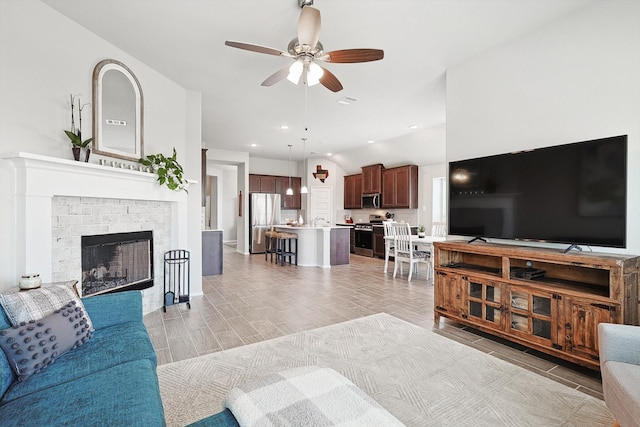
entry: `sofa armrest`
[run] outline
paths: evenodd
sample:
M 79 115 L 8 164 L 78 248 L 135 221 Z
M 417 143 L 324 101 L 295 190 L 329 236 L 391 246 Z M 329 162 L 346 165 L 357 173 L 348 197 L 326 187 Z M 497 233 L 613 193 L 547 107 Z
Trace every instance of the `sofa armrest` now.
M 636 365 L 640 365 L 640 327 L 637 326 L 603 323 L 598 324 L 599 352 L 601 365 L 608 361 L 614 361 L 632 364 Z
M 100 329 L 119 324 L 129 322 L 142 322 L 143 318 L 142 303 L 142 295 L 141 291 L 124 291 L 122 292 L 112 293 L 83 298 L 82 301 L 91 320 L 95 329 Z

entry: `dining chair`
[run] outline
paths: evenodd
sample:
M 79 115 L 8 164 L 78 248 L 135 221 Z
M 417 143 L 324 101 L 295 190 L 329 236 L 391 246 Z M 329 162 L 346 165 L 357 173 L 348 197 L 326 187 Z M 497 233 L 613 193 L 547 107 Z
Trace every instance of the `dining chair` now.
M 400 267 L 401 276 L 403 274 L 402 267 L 403 262 L 409 264 L 408 282 L 411 280 L 414 267 L 421 263 L 427 264 L 427 278 L 429 275 L 429 264 L 430 256 L 429 252 L 417 250 L 415 248 L 411 238 L 411 229 L 410 225 L 405 223 L 405 224 L 393 224 L 394 240 L 394 255 L 395 259 L 394 266 L 394 272 L 393 277 L 396 278 L 398 267 Z
M 433 222 L 432 225 L 431 236 L 438 237 L 446 237 L 447 235 L 447 230 L 446 223 L 442 222 Z
M 385 256 L 384 269 L 384 273 L 387 273 L 388 269 L 388 263 L 390 254 L 394 249 L 394 241 L 391 239 L 394 235 L 394 231 L 393 224 L 395 224 L 395 221 L 383 221 L 385 242 Z

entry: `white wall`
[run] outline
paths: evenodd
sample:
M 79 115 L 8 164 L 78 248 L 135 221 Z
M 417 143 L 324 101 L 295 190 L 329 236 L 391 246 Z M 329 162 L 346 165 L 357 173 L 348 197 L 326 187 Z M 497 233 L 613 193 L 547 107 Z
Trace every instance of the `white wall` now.
M 239 193 L 238 188 L 237 170 L 224 170 L 223 172 L 221 186 L 221 194 L 224 201 L 222 205 L 222 215 L 220 219 L 221 227 L 223 230 L 223 241 L 232 241 L 237 240 L 237 226 L 236 219 L 238 215 L 238 197 Z M 245 201 L 249 199 L 248 194 L 244 197 Z
M 277 176 L 301 176 L 297 171 L 298 166 L 296 162 L 292 160 L 292 161 L 261 158 L 255 157 L 250 157 L 249 170 L 251 174 L 276 175 Z
M 199 133 L 200 119 L 198 98 L 157 72 L 39 1 L 1 1 L 0 9 L 0 152 L 26 152 L 67 159 L 72 159 L 70 144 L 63 131 L 70 128 L 70 111 L 68 104 L 70 94 L 80 94 L 82 102 L 91 102 L 93 67 L 103 59 L 116 59 L 127 65 L 137 77 L 142 87 L 144 99 L 144 152 L 148 154 L 162 152 L 169 155 L 174 146 L 188 178 L 200 181 L 199 162 L 200 148 Z M 198 257 L 201 251 L 201 236 L 190 228 L 186 236 L 181 237 L 190 251 Z M 12 223 L 8 214 L 4 208 L 0 213 L 0 236 L 11 236 Z M 12 263 L 11 242 L 3 239 L 0 248 L 0 257 L 5 265 Z M 200 199 L 197 185 L 189 195 L 189 218 L 199 224 L 200 209 L 193 213 L 192 197 Z M 197 294 L 202 270 L 192 265 L 192 292 Z M 83 115 L 83 133 L 90 135 L 92 111 L 87 106 Z M 6 206 L 13 192 L 5 187 L 0 194 L 0 205 Z M 6 184 L 10 173 L 5 170 L 0 175 Z M 97 163 L 99 156 L 92 155 L 91 163 Z
M 625 134 L 629 134 L 628 177 L 628 209 L 627 250 L 614 252 L 640 253 L 640 160 L 640 50 L 640 2 L 610 0 L 585 8 L 582 12 L 550 25 L 519 40 L 497 48 L 448 70 L 447 75 L 447 161 Z

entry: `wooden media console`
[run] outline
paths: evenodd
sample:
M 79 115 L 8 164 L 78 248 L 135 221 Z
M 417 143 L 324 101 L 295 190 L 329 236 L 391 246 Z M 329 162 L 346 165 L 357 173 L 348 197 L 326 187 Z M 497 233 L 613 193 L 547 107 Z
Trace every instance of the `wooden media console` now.
M 597 325 L 602 322 L 638 325 L 638 288 L 640 257 L 632 255 L 607 254 L 588 252 L 564 252 L 555 249 L 475 242 L 446 241 L 434 243 L 434 310 L 436 326 L 443 316 L 483 331 L 569 361 L 594 369 L 599 369 Z

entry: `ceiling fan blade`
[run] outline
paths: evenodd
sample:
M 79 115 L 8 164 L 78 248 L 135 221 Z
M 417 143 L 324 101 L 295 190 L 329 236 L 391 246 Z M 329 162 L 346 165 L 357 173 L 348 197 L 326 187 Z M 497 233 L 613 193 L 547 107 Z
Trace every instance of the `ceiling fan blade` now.
M 318 58 L 319 59 L 327 62 L 336 63 L 355 63 L 375 61 L 383 59 L 385 51 L 377 49 L 345 49 L 343 50 L 338 50 L 327 52 Z
M 315 47 L 319 39 L 321 26 L 321 22 L 320 11 L 310 6 L 304 6 L 301 11 L 298 26 L 298 41 L 301 46 L 305 45 L 309 46 L 309 50 L 313 50 Z
M 251 44 L 240 42 L 230 41 L 225 41 L 225 45 L 245 50 L 266 54 L 278 56 L 282 56 L 291 57 L 291 54 L 277 49 L 258 45 Z
M 338 92 L 343 89 L 342 85 L 335 75 L 325 68 L 320 66 L 323 70 L 323 74 L 319 80 L 322 85 L 333 92 Z
M 261 85 L 266 87 L 271 86 L 283 80 L 288 77 L 290 65 L 288 65 L 288 66 L 276 72 L 263 81 Z

